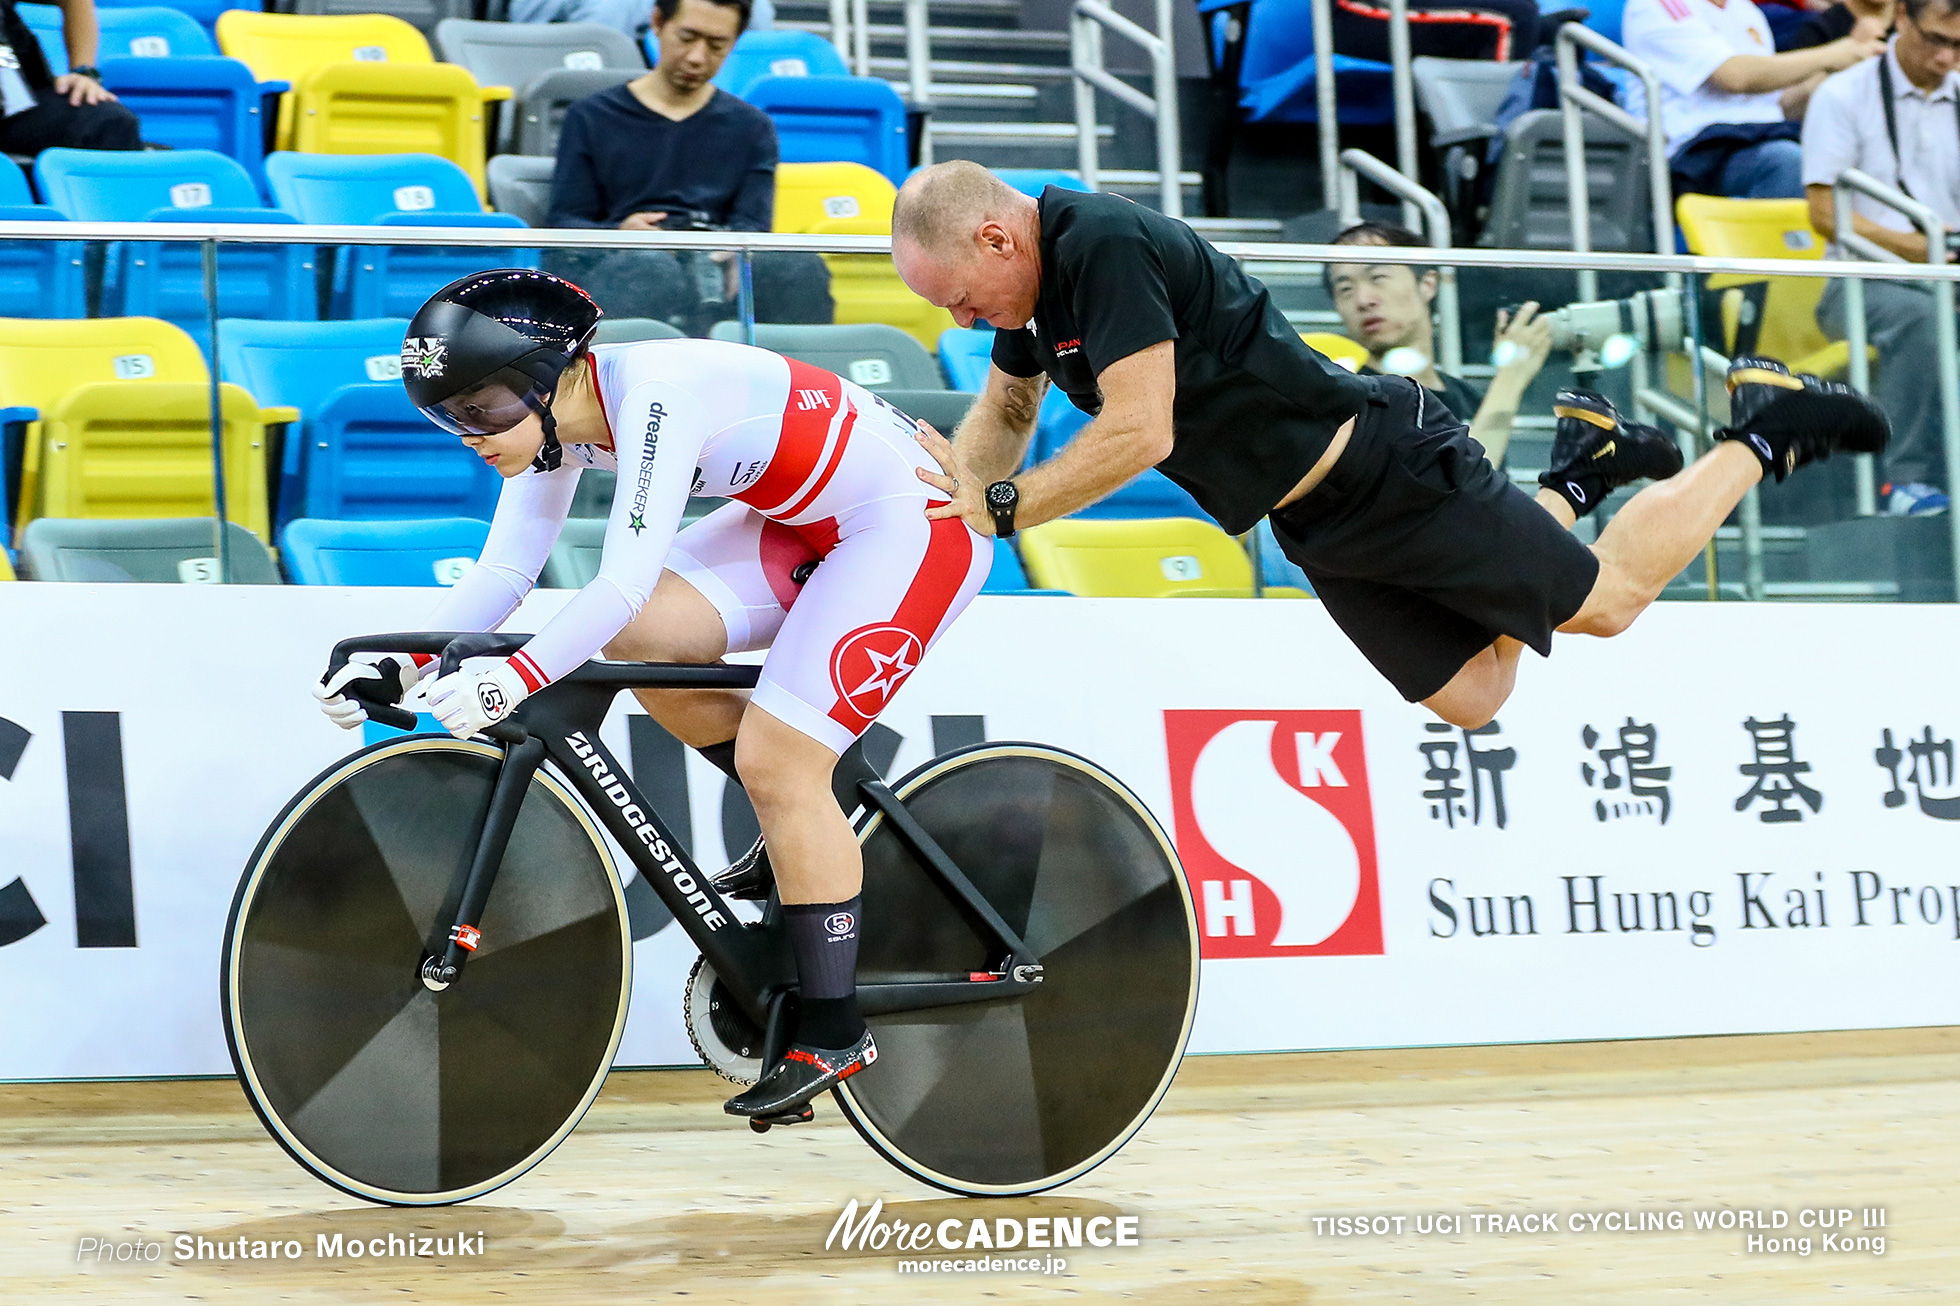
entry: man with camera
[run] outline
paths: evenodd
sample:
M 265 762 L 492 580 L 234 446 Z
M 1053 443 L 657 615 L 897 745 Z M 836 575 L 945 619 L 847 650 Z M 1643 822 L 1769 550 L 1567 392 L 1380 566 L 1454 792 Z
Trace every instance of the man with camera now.
M 748 21 L 752 0 L 656 0 L 651 23 L 659 48 L 659 65 L 637 79 L 577 101 L 568 108 L 559 141 L 548 220 L 549 226 L 650 231 L 664 229 L 766 231 L 772 227 L 777 139 L 768 115 L 711 84 Z M 547 257 L 551 269 L 589 288 L 607 314 L 662 318 L 694 331 L 735 313 L 730 257 L 649 250 L 557 251 Z M 755 312 L 758 321 L 811 323 L 832 321 L 828 271 L 816 254 L 778 253 L 753 257 Z
M 1469 382 L 1440 370 L 1435 363 L 1433 304 L 1439 278 L 1435 268 L 1358 262 L 1325 265 L 1324 278 L 1347 335 L 1370 351 L 1364 374 L 1388 373 L 1408 376 L 1433 393 L 1483 448 L 1492 466 L 1503 468 L 1514 421 L 1524 393 L 1543 366 L 1553 342 L 1550 322 L 1536 316 L 1537 304 L 1528 302 L 1510 313 L 1500 309 L 1495 326 L 1496 375 L 1481 395 Z M 1427 242 L 1410 230 L 1392 224 L 1363 222 L 1344 230 L 1334 240 L 1336 245 L 1425 247 Z
M 1882 56 L 1831 77 L 1815 93 L 1803 135 L 1804 178 L 1812 226 L 1835 238 L 1834 186 L 1839 175 L 1853 167 L 1899 189 L 1936 212 L 1951 234 L 1960 226 L 1960 12 L 1960 0 L 1901 0 L 1898 29 Z M 1864 283 L 1867 337 L 1879 352 L 1874 391 L 1893 424 L 1895 439 L 1885 458 L 1884 510 L 1896 515 L 1931 515 L 1948 509 L 1950 472 L 1944 465 L 1939 391 L 1927 372 L 1937 350 L 1933 294 L 1921 283 L 1873 280 Z M 1927 261 L 1926 237 L 1899 211 L 1855 193 L 1853 209 L 1855 232 L 1912 262 Z M 1846 336 L 1843 285 L 1833 281 L 1818 305 L 1817 318 L 1826 334 L 1838 340 Z

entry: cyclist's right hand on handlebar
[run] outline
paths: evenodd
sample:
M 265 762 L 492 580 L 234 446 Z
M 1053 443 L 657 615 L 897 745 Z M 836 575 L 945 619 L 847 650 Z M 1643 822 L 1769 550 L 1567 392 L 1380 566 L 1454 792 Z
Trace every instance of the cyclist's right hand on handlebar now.
M 362 696 L 394 705 L 418 684 L 424 672 L 410 655 L 385 653 L 356 653 L 340 671 L 324 676 L 313 692 L 327 718 L 344 729 L 354 729 L 368 720 L 368 713 L 361 699 L 347 692 L 349 686 L 362 681 Z

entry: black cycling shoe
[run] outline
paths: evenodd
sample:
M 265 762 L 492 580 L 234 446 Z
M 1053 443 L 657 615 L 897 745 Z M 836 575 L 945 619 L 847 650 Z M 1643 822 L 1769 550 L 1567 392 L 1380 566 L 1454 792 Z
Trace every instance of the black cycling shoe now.
M 1783 364 L 1766 358 L 1744 357 L 1733 360 L 1727 374 L 1731 413 L 1730 424 L 1714 433 L 1714 439 L 1738 441 L 1755 453 L 1767 474 L 1779 482 L 1801 465 L 1828 458 L 1833 451 L 1881 454 L 1889 443 L 1890 427 L 1884 413 L 1874 402 L 1847 386 L 1806 374 L 1793 376 Z
M 752 901 L 765 901 L 774 887 L 773 871 L 762 839 L 758 838 L 748 851 L 710 879 L 717 891 L 726 897 Z
M 1593 510 L 1614 489 L 1644 478 L 1665 479 L 1681 471 L 1684 461 L 1675 441 L 1657 428 L 1623 421 L 1611 401 L 1590 390 L 1561 390 L 1553 400 L 1557 427 L 1551 455 L 1552 468 L 1539 476 L 1539 483 L 1561 495 L 1580 517 Z
M 756 1085 L 724 1103 L 727 1114 L 763 1120 L 798 1113 L 812 1098 L 876 1061 L 878 1052 L 868 1029 L 853 1046 L 843 1049 L 824 1049 L 793 1043 L 784 1056 Z

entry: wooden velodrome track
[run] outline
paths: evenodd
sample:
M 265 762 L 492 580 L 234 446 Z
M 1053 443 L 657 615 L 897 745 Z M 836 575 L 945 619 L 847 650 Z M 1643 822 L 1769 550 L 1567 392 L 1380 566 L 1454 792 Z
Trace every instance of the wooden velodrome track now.
M 1149 1126 L 1118 1156 L 1073 1186 L 1040 1198 L 992 1203 L 950 1199 L 904 1179 L 860 1143 L 827 1102 L 814 1126 L 757 1137 L 720 1115 L 723 1087 L 705 1072 L 618 1072 L 580 1129 L 536 1171 L 475 1205 L 431 1211 L 375 1209 L 318 1185 L 268 1139 L 231 1081 L 0 1085 L 0 1302 L 471 1303 L 805 1303 L 1027 1301 L 1222 1302 L 1746 1303 L 1960 1301 L 1960 1028 L 1493 1048 L 1193 1058 Z M 913 1221 L 975 1216 L 1137 1214 L 1141 1247 L 1070 1250 L 1065 1273 L 899 1275 L 894 1252 L 825 1253 L 824 1238 L 851 1196 Z M 1885 1207 L 1885 1253 L 1825 1251 L 1814 1228 L 1811 1254 L 1747 1252 L 1742 1231 L 1569 1231 L 1570 1215 L 1725 1207 L 1787 1211 L 1815 1208 Z M 484 1231 L 480 1257 L 317 1261 L 317 1235 Z M 1464 1234 L 1343 1237 L 1314 1231 L 1315 1216 L 1464 1214 Z M 174 1262 L 169 1246 L 179 1232 L 209 1239 L 302 1240 L 302 1260 Z M 81 1238 L 161 1241 L 158 1263 L 77 1265 Z M 1471 1233 L 1470 1215 L 1558 1212 L 1558 1233 Z

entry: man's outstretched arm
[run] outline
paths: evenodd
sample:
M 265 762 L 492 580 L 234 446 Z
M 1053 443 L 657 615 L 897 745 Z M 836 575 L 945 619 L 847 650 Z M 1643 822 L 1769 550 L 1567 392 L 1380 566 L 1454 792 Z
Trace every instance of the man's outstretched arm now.
M 1111 364 L 1097 377 L 1104 396 L 1102 412 L 1051 460 L 1014 479 L 1021 495 L 1014 523 L 1019 528 L 1050 521 L 1097 502 L 1170 455 L 1173 441 L 1172 411 L 1175 394 L 1175 341 L 1165 340 Z M 943 475 L 920 470 L 919 477 L 953 495 L 953 502 L 927 510 L 931 518 L 962 517 L 981 534 L 993 534 L 993 519 L 984 502 L 985 487 L 1007 473 L 973 462 L 963 444 L 969 424 L 962 423 L 959 449 L 935 436 L 921 436 L 942 466 Z
M 1039 410 L 1047 385 L 1046 376 L 1018 377 L 1010 374 L 992 366 L 984 390 L 960 423 L 952 439 L 973 475 L 988 484 L 1012 475 L 1022 464 L 1037 424 Z

